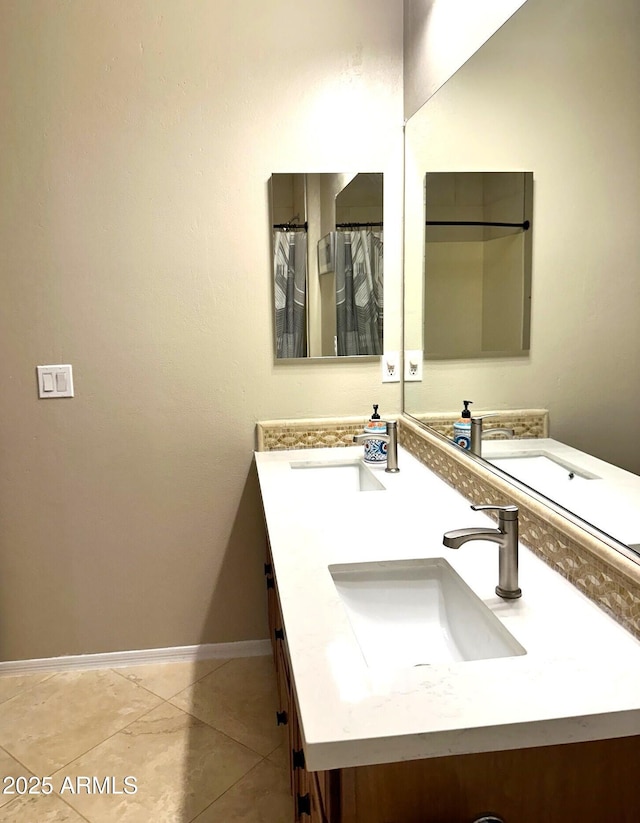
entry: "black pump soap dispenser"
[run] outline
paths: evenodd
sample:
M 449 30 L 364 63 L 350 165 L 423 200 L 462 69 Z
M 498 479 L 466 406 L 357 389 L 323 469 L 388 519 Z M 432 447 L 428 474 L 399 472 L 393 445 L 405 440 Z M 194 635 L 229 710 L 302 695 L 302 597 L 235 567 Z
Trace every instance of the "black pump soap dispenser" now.
M 469 450 L 471 445 L 471 413 L 468 407 L 473 401 L 463 400 L 464 408 L 462 411 L 460 420 L 456 421 L 453 426 L 453 438 L 455 443 L 464 449 Z
M 365 442 L 364 455 L 365 462 L 379 465 L 385 463 L 387 459 L 387 445 L 385 441 L 372 437 Z M 379 434 L 386 435 L 387 431 L 386 422 L 381 419 L 378 410 L 378 404 L 374 404 L 372 416 L 364 428 L 364 433 L 368 435 L 374 435 Z

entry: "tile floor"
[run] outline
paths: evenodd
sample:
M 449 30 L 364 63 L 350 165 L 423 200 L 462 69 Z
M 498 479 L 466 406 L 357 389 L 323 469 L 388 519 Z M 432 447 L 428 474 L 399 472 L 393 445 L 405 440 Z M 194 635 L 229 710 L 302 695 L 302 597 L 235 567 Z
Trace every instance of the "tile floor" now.
M 262 657 L 136 666 L 121 668 L 0 677 L 0 823 L 233 823 L 290 823 L 293 819 L 283 731 L 275 725 L 276 689 L 272 657 Z M 37 793 L 24 795 L 25 787 Z

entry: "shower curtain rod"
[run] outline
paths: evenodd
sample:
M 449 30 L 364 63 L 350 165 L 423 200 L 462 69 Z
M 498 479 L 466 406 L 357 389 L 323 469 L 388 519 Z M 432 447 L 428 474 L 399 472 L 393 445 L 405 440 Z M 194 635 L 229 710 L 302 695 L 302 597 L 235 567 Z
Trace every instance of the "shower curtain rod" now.
M 530 228 L 530 221 L 526 220 L 522 223 L 500 222 L 465 221 L 431 221 L 427 220 L 424 225 L 431 226 L 475 226 L 498 227 L 507 227 L 520 228 L 526 231 Z
M 284 230 L 284 231 L 291 230 L 303 230 L 306 232 L 308 229 L 308 223 L 306 222 L 302 224 L 289 223 L 273 224 L 273 229 Z
M 383 222 L 353 222 L 351 223 L 340 223 L 336 224 L 336 229 L 364 228 L 367 227 L 383 227 Z M 289 223 L 273 224 L 273 229 L 282 230 L 301 230 L 308 231 L 308 223 L 306 222 L 302 224 Z
M 383 222 L 346 222 L 344 223 L 336 223 L 336 229 L 353 228 L 378 227 L 383 227 Z

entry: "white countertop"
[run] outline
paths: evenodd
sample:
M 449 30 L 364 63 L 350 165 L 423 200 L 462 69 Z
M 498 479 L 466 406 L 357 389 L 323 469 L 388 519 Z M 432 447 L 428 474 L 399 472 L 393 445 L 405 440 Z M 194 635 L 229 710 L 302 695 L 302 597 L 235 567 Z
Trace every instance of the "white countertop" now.
M 342 461 L 362 454 L 362 446 L 348 448 L 261 452 L 255 455 L 300 715 L 307 769 L 320 770 L 418 758 L 547 745 L 640 734 L 640 642 L 525 547 L 520 545 L 520 584 L 523 594 L 520 600 L 506 601 L 494 594 L 498 578 L 498 546 L 486 541 L 473 541 L 454 551 L 442 546 L 442 535 L 447 530 L 471 526 L 496 526 L 487 516 L 470 510 L 468 502 L 401 447 L 399 453 L 400 474 L 385 473 L 383 468 L 373 468 L 386 490 L 306 497 L 289 464 L 294 461 Z M 329 564 L 443 556 L 528 652 L 524 656 L 388 670 L 368 668 L 328 569 Z

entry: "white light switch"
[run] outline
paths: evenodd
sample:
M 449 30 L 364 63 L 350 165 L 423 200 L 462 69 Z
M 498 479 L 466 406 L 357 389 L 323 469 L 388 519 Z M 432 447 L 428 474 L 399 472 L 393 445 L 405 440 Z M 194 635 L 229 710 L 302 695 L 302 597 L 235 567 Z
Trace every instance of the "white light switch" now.
M 64 364 L 62 365 L 53 365 L 37 366 L 39 397 L 47 399 L 53 398 L 70 397 L 74 397 L 72 369 L 72 365 Z

